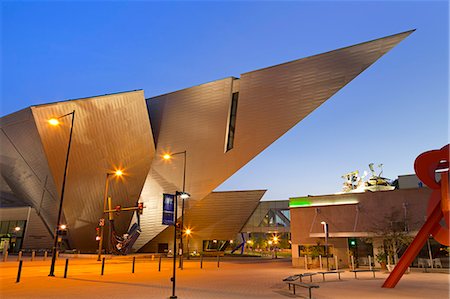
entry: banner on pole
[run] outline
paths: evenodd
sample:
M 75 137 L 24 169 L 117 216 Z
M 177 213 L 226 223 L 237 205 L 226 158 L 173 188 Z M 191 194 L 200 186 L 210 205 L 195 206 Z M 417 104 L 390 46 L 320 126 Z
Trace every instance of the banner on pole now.
M 175 195 L 171 194 L 163 194 L 163 207 L 162 224 L 165 225 L 174 225 L 174 206 Z

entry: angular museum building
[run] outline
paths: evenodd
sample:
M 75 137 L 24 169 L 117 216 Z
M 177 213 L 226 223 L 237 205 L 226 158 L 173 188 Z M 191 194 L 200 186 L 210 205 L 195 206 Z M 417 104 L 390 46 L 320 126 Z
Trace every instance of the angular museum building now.
M 12 228 L 20 222 L 23 227 L 21 232 L 25 247 L 43 246 L 43 240 L 52 240 L 56 225 L 63 181 L 69 135 L 72 127 L 73 132 L 67 171 L 61 222 L 67 224 L 66 246 L 85 252 L 95 252 L 98 247 L 96 229 L 102 217 L 105 191 L 111 198 L 112 206 L 130 207 L 141 201 L 145 207 L 140 219 L 141 234 L 134 244 L 134 250 L 156 250 L 156 245 L 149 245 L 168 227 L 162 224 L 163 193 L 172 193 L 183 188 L 183 176 L 185 180 L 185 189 L 191 196 L 185 203 L 186 218 L 194 225 L 205 227 L 216 220 L 214 228 L 205 238 L 215 238 L 214 229 L 228 239 L 230 234 L 224 231 L 227 213 L 235 216 L 228 226 L 239 232 L 256 207 L 264 192 L 249 192 L 244 195 L 216 194 L 217 200 L 210 200 L 207 208 L 220 212 L 218 219 L 195 217 L 197 209 L 206 209 L 202 203 L 219 185 L 332 96 L 409 35 L 412 30 L 317 55 L 242 74 L 239 78 L 231 77 L 146 99 L 142 90 L 69 100 L 32 106 L 1 118 L 1 235 L 3 241 L 12 236 Z M 134 212 L 122 211 L 115 216 L 115 231 L 125 233 L 136 220 Z M 47 120 L 60 116 L 60 126 L 51 126 Z M 119 168 L 125 174 L 119 178 L 107 174 Z M 176 155 L 169 161 L 162 159 L 163 155 L 180 152 L 186 155 Z M 35 233 L 29 233 L 32 218 L 35 224 Z

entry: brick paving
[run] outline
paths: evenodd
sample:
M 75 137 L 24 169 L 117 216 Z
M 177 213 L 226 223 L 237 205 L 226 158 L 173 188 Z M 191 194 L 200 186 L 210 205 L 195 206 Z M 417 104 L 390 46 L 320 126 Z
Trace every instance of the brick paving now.
M 63 277 L 65 259 L 58 259 L 55 278 L 47 277 L 50 261 L 29 261 L 29 257 L 24 260 L 22 276 L 20 283 L 15 283 L 18 263 L 12 256 L 9 262 L 0 262 L 0 298 L 7 298 L 168 298 L 171 294 L 171 259 L 163 259 L 161 272 L 158 272 L 157 258 L 153 261 L 148 257 L 138 256 L 134 274 L 131 273 L 131 257 L 107 259 L 104 276 L 100 276 L 101 264 L 94 259 L 72 258 L 69 263 L 68 279 Z M 289 260 L 272 260 L 229 258 L 223 259 L 218 269 L 215 257 L 204 261 L 203 269 L 200 269 L 199 260 L 185 261 L 183 270 L 177 269 L 177 285 L 176 294 L 180 299 L 225 298 L 301 298 L 307 296 L 307 290 L 299 288 L 295 297 L 281 279 L 290 275 L 306 271 L 292 267 Z M 374 280 L 371 273 L 362 273 L 357 276 L 361 279 L 355 280 L 352 273 L 346 272 L 342 274 L 343 281 L 339 281 L 333 276 L 327 277 L 328 282 L 321 282 L 321 276 L 314 276 L 314 282 L 320 285 L 320 289 L 313 289 L 313 298 L 323 299 L 332 298 L 449 298 L 449 273 L 431 273 L 413 272 L 405 276 L 394 290 L 380 288 L 387 274 L 378 272 Z

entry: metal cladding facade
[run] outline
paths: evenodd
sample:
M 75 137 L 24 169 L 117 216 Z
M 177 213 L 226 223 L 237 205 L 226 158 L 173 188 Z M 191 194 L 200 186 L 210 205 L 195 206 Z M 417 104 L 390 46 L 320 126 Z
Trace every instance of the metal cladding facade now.
M 121 166 L 127 174 L 123 181 L 112 181 L 111 192 L 114 204 L 132 205 L 139 197 L 146 207 L 141 218 L 142 233 L 134 246 L 137 251 L 166 228 L 162 224 L 162 193 L 173 193 L 182 189 L 184 155 L 177 155 L 167 162 L 160 157 L 164 154 L 186 151 L 186 191 L 192 195 L 186 202 L 186 210 L 193 209 L 203 199 L 228 178 L 401 41 L 413 31 L 409 31 L 395 35 L 243 74 L 240 79 L 231 77 L 144 100 L 143 91 L 123 93 L 32 107 L 2 118 L 2 142 L 10 143 L 5 153 L 2 146 L 2 192 L 17 200 L 25 200 L 37 209 L 42 201 L 42 193 L 47 194 L 48 216 L 43 216 L 47 225 L 53 229 L 56 221 L 56 212 L 63 173 L 68 132 L 68 127 L 60 127 L 58 131 L 47 127 L 46 119 L 76 110 L 76 117 L 64 207 L 64 214 L 70 229 L 70 241 L 73 248 L 95 250 L 95 227 L 101 215 L 105 173 Z M 132 216 L 123 212 L 116 220 L 119 229 L 125 232 Z M 3 125 L 6 120 L 26 118 L 30 121 L 15 126 Z M 32 134 L 29 140 L 22 135 Z M 12 143 L 20 144 L 20 149 Z
M 102 216 L 104 188 L 107 173 L 120 168 L 126 169 L 126 175 L 121 179 L 111 178 L 109 191 L 114 205 L 134 206 L 140 194 L 154 155 L 154 146 L 143 91 L 136 91 L 35 106 L 25 110 L 30 120 L 26 123 L 21 123 L 20 115 L 13 114 L 4 118 L 10 120 L 7 125 L 2 121 L 2 131 L 7 133 L 9 137 L 6 141 L 16 145 L 17 151 L 12 145 L 4 151 L 2 135 L 2 176 L 16 197 L 24 199 L 39 212 L 52 234 L 56 224 L 70 128 L 71 116 L 61 118 L 61 126 L 50 126 L 48 119 L 66 114 L 75 110 L 75 116 L 72 145 L 70 153 L 63 208 L 63 223 L 67 223 L 69 235 L 68 239 L 70 247 L 85 250 L 94 250 L 96 233 L 95 228 Z M 123 211 L 117 224 L 117 229 L 126 232 L 132 215 Z M 15 192 L 16 188 L 24 188 L 27 194 Z M 36 188 L 27 188 L 28 182 L 35 182 Z M 8 163 L 7 157 L 16 157 L 14 163 Z M 22 138 L 29 143 L 21 145 Z
M 184 226 L 192 231 L 190 238 L 190 251 L 195 250 L 200 253 L 203 249 L 203 240 L 233 240 L 239 232 L 241 232 L 243 226 L 258 206 L 260 201 L 266 190 L 253 190 L 249 191 L 212 192 L 203 199 L 199 201 L 191 208 L 186 211 L 184 221 Z M 173 228 L 166 228 L 143 247 L 139 250 L 143 252 L 158 252 L 158 243 L 165 243 L 169 244 L 169 248 L 173 248 Z

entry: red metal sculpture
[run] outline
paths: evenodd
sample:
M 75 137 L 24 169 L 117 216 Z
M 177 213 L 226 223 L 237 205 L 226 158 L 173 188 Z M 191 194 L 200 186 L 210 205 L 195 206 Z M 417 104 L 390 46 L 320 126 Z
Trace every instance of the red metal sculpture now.
M 394 288 L 398 282 L 424 245 L 431 234 L 437 242 L 450 247 L 449 236 L 450 205 L 449 184 L 449 144 L 439 150 L 435 150 L 424 152 L 416 158 L 414 166 L 416 174 L 420 180 L 433 190 L 429 200 L 427 211 L 427 220 L 405 252 L 394 269 L 384 283 L 382 287 L 389 288 Z M 435 181 L 436 172 L 440 173 L 441 177 L 440 181 Z M 445 218 L 446 227 L 440 224 L 441 218 Z

